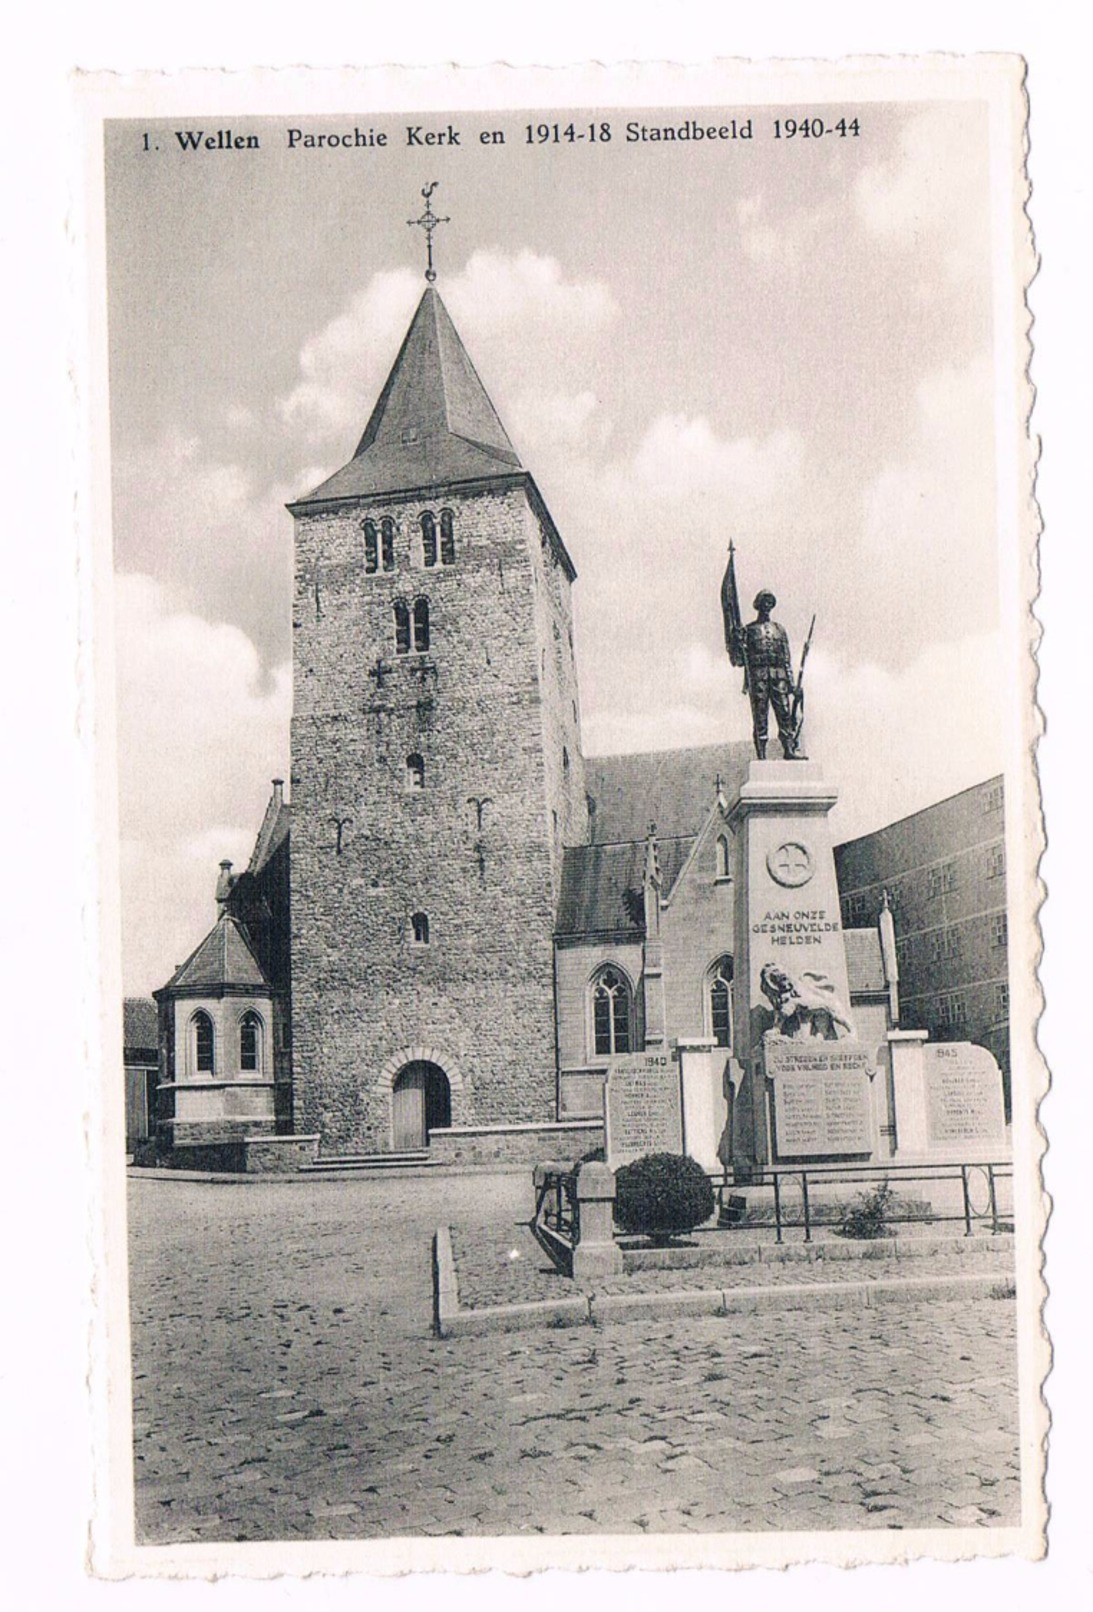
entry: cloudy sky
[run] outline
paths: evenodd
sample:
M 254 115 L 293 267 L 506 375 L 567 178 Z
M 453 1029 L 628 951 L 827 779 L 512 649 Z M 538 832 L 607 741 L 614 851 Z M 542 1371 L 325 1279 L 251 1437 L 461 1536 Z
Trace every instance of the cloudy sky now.
M 387 149 L 288 150 L 285 119 L 108 125 L 106 170 L 125 990 L 155 988 L 209 927 L 217 860 L 246 862 L 274 775 L 289 772 L 291 523 L 283 504 L 348 461 L 423 288 L 420 186 L 437 179 L 439 288 L 513 441 L 548 502 L 580 573 L 574 596 L 586 752 L 665 748 L 747 736 L 750 713 L 723 650 L 718 591 L 729 537 L 736 541 L 742 596 L 770 585 L 797 654 L 812 611 L 819 617 L 809 671 L 808 747 L 842 790 L 833 825 L 839 839 L 862 833 L 999 771 L 1003 760 L 996 535 L 986 111 L 978 103 L 857 107 L 859 137 L 775 141 L 772 112 L 752 108 L 752 141 L 627 145 L 621 112 L 572 114 L 578 129 L 609 118 L 611 144 L 527 145 L 527 113 L 460 115 L 461 148 L 407 149 L 405 119 L 356 115 L 303 122 L 307 131 L 386 130 Z M 260 151 L 183 154 L 175 127 L 258 134 Z M 505 146 L 479 144 L 481 127 L 505 129 Z M 677 124 L 692 113 L 658 111 L 644 121 Z

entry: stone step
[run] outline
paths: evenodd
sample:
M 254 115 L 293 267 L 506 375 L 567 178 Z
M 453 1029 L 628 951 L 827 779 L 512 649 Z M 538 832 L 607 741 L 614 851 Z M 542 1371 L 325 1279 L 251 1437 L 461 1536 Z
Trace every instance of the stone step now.
M 438 1162 L 425 1150 L 400 1152 L 374 1153 L 356 1153 L 340 1155 L 328 1154 L 302 1165 L 301 1169 L 309 1173 L 336 1173 L 431 1167 Z

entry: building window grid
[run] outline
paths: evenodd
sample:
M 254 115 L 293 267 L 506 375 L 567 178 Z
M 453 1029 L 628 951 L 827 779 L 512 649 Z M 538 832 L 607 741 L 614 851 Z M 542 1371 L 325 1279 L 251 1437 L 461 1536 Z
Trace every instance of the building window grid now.
M 1006 870 L 1006 861 L 1004 844 L 997 844 L 991 848 L 988 863 L 988 877 L 993 878 L 1004 877 Z
M 951 993 L 939 998 L 937 1004 L 937 1014 L 938 1022 L 947 1029 L 958 1029 L 963 1027 L 966 1021 L 966 1005 L 963 995 L 959 993 Z
M 992 947 L 1005 947 L 1008 942 L 1008 919 L 1005 913 L 993 914 L 990 921 L 990 941 Z
M 943 894 L 955 892 L 958 884 L 957 867 L 954 860 L 936 865 L 928 869 L 928 894 L 929 898 L 935 898 Z

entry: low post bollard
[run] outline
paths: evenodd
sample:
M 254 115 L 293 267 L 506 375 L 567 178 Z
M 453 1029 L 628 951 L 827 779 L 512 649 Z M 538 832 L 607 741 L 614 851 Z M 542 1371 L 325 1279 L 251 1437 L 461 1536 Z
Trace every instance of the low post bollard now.
M 613 1171 L 604 1163 L 588 1162 L 580 1167 L 576 1179 L 577 1220 L 576 1227 L 577 1239 L 573 1252 L 573 1278 L 619 1274 L 624 1269 L 621 1252 L 614 1240 L 613 1209 L 615 1198 L 615 1179 Z

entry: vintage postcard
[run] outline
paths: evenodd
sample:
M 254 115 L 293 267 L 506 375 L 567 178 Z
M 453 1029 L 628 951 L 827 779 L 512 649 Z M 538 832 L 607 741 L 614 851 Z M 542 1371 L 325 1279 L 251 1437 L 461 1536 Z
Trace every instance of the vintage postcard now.
M 1045 1521 L 1039 1098 L 1035 644 L 1036 513 L 1033 497 L 1023 65 L 1013 57 L 824 64 L 153 75 L 80 84 L 87 173 L 77 210 L 87 275 L 88 482 L 81 525 L 96 598 L 83 658 L 99 760 L 104 1032 L 91 1130 L 102 1207 L 94 1567 L 106 1576 L 877 1562 L 1041 1554 Z

